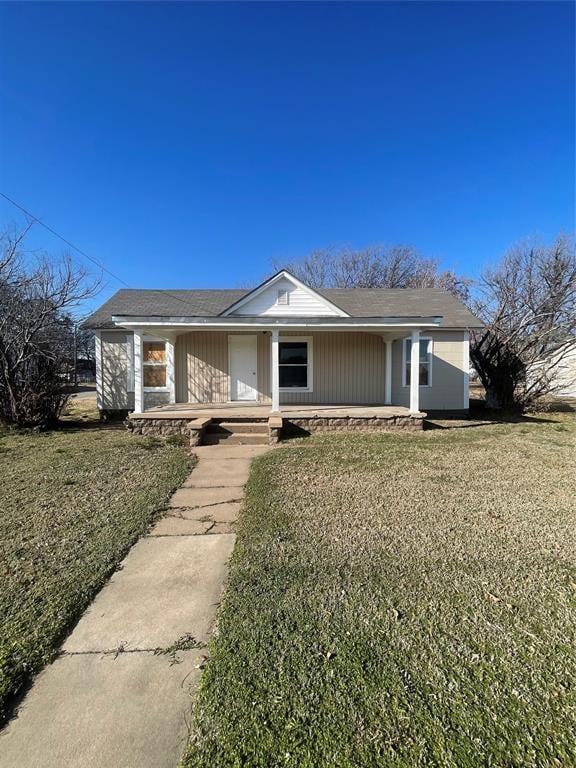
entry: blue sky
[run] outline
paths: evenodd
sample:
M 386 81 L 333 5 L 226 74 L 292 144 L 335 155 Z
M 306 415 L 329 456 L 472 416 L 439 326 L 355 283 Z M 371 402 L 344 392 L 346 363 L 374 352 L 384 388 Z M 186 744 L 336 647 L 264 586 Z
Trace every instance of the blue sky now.
M 271 260 L 292 259 L 322 246 L 410 243 L 445 266 L 472 275 L 516 241 L 529 235 L 547 239 L 574 228 L 574 4 L 566 2 L 248 3 L 0 3 L 0 188 L 107 266 L 133 287 L 231 287 L 257 281 L 268 272 Z M 32 244 L 58 253 L 64 249 L 58 240 L 38 229 Z M 0 204 L 2 221 L 18 218 L 8 204 Z M 101 300 L 121 286 L 111 278 Z

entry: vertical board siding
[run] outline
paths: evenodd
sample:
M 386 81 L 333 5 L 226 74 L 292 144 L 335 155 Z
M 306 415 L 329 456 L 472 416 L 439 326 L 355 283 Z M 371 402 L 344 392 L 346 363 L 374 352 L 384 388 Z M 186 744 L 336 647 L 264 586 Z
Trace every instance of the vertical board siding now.
M 175 353 L 176 361 L 176 401 L 196 403 L 223 403 L 229 400 L 228 371 L 228 334 L 224 332 L 192 332 L 177 337 Z
M 308 332 L 300 335 L 313 335 L 313 392 L 280 392 L 280 404 L 316 403 L 321 404 L 382 404 L 385 398 L 385 343 L 379 335 L 360 332 L 325 332 L 312 334 Z M 176 402 L 223 403 L 229 400 L 228 361 L 228 332 L 198 332 L 179 335 L 176 345 Z M 420 388 L 420 407 L 424 410 L 461 409 L 463 397 L 463 333 L 454 331 L 434 331 L 424 334 L 433 338 L 432 387 Z M 258 332 L 258 402 L 270 403 L 270 333 Z M 392 344 L 392 404 L 409 407 L 409 387 L 402 387 L 402 342 L 399 338 Z M 126 380 L 124 373 L 108 391 L 115 390 L 114 402 L 123 402 L 126 396 L 122 391 L 122 381 Z M 123 369 L 122 361 L 115 356 L 115 370 Z M 106 354 L 103 337 L 103 359 Z
M 280 392 L 280 404 L 310 403 L 325 404 L 380 404 L 384 403 L 385 375 L 385 345 L 381 336 L 373 334 L 357 332 L 325 332 L 313 334 L 313 392 Z
M 280 402 L 284 404 L 298 403 L 357 404 L 380 404 L 384 402 L 385 374 L 385 344 L 380 336 L 367 333 L 325 332 L 313 334 L 313 379 L 314 391 L 308 393 L 280 392 Z M 176 402 L 213 403 L 223 403 L 228 401 L 228 332 L 191 332 L 178 337 L 176 344 Z M 258 402 L 271 403 L 270 390 L 270 333 L 258 332 Z
M 199 331 L 185 334 L 177 338 L 175 350 L 176 368 L 176 401 L 198 403 L 226 403 L 229 399 L 229 379 L 228 332 L 205 332 Z M 269 355 L 270 333 L 257 332 L 258 375 L 257 384 L 259 402 L 270 402 L 270 360 Z
M 101 339 L 101 370 L 102 408 L 112 410 L 123 410 L 133 407 L 134 401 L 134 393 L 128 391 L 129 364 L 128 359 L 129 350 L 126 331 L 102 331 L 100 335 Z

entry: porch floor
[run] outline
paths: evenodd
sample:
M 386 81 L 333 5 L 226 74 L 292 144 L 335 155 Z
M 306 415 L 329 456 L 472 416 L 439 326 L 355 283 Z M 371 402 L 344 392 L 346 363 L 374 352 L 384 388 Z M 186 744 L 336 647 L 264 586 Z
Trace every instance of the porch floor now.
M 149 419 L 207 418 L 216 419 L 236 418 L 245 419 L 267 419 L 271 414 L 270 404 L 248 404 L 237 402 L 232 402 L 211 405 L 190 403 L 178 403 L 160 406 L 138 414 L 134 413 L 130 414 L 130 418 Z M 393 405 L 356 405 L 336 404 L 332 405 L 312 404 L 291 404 L 280 406 L 280 410 L 277 415 L 293 418 L 386 418 L 401 416 L 410 416 L 409 408 Z

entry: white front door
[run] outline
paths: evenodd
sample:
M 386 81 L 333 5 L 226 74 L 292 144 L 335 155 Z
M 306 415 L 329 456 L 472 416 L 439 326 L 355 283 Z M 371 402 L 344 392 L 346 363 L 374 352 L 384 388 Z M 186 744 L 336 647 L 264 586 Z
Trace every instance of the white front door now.
M 234 401 L 257 401 L 257 335 L 251 335 L 232 335 L 228 336 L 229 342 L 230 399 Z

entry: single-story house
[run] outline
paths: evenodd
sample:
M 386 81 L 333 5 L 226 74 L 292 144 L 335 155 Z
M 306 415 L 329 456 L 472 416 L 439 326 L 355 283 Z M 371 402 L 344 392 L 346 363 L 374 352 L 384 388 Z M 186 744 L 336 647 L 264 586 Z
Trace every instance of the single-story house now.
M 284 269 L 253 289 L 185 290 L 119 290 L 83 324 L 96 332 L 97 406 L 104 412 L 144 412 L 173 404 L 260 404 L 276 414 L 293 405 L 395 406 L 409 412 L 468 412 L 469 330 L 482 324 L 454 295 L 439 289 L 313 289 Z

